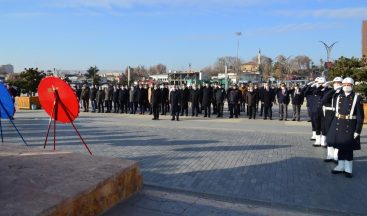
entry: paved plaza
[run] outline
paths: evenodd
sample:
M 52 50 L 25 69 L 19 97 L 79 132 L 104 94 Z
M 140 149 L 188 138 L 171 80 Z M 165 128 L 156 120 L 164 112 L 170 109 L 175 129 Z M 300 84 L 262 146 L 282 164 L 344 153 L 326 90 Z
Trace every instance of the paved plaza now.
M 161 120 L 152 122 L 152 116 L 144 115 L 82 113 L 75 123 L 92 151 L 96 155 L 130 159 L 140 162 L 145 188 L 141 193 L 106 213 L 106 215 L 118 215 L 122 212 L 129 212 L 129 215 L 334 215 L 367 215 L 367 145 L 367 132 L 365 127 L 361 135 L 362 151 L 355 151 L 354 176 L 351 180 L 341 175 L 332 175 L 330 172 L 335 164 L 322 162 L 327 149 L 314 147 L 309 139 L 311 134 L 310 122 L 279 121 L 276 116 L 273 121 L 260 119 L 252 120 L 242 117 L 238 119 L 191 117 L 182 117 L 180 122 L 170 121 L 170 116 L 161 116 Z M 42 109 L 35 111 L 18 111 L 15 116 L 15 122 L 31 148 L 42 148 L 49 118 Z M 70 125 L 57 124 L 57 149 L 87 153 Z M 24 145 L 8 122 L 3 121 L 5 141 L 14 145 Z M 52 132 L 47 148 L 52 149 Z

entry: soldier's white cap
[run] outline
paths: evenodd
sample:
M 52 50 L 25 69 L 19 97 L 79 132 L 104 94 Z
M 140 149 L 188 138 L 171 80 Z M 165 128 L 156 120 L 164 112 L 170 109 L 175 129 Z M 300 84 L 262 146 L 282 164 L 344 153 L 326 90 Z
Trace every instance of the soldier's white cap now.
M 335 77 L 333 80 L 333 82 L 343 82 L 343 78 L 341 77 Z
M 354 80 L 352 78 L 348 77 L 346 78 L 342 81 L 342 84 L 350 84 L 354 85 Z
M 319 77 L 317 82 L 320 84 L 322 84 L 326 82 L 326 81 L 325 77 Z

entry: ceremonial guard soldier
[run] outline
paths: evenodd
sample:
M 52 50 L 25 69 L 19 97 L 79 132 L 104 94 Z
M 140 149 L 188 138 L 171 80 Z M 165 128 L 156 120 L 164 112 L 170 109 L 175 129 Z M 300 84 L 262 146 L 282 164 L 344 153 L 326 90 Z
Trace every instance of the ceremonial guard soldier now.
M 178 120 L 179 122 L 180 108 L 182 99 L 181 98 L 181 91 L 180 91 L 175 87 L 177 86 L 173 86 L 173 88 L 171 92 L 170 93 L 171 111 L 172 119 L 170 120 L 174 121 L 176 117 L 177 122 Z
M 334 148 L 334 147 L 331 143 L 327 143 L 326 140 L 326 135 L 328 134 L 330 126 L 332 121 L 335 116 L 335 112 L 334 105 L 336 102 L 337 98 L 342 90 L 342 84 L 343 78 L 339 77 L 335 77 L 333 81 L 333 90 L 331 90 L 324 95 L 322 99 L 323 109 L 324 118 L 323 125 L 323 134 L 324 138 L 321 139 L 326 141 L 325 142 L 326 146 L 327 144 L 327 155 L 325 160 L 323 161 L 327 162 L 331 162 L 332 161 L 337 162 L 338 158 L 337 156 L 338 154 L 338 149 Z
M 333 174 L 345 173 L 345 177 L 352 178 L 352 172 L 353 150 L 361 150 L 360 139 L 360 134 L 362 130 L 364 117 L 363 102 L 361 97 L 353 91 L 354 80 L 348 77 L 343 80 L 343 87 L 342 91 L 337 98 L 335 105 L 335 118 L 333 119 L 327 135 L 327 143 L 329 143 L 338 149 L 338 164 L 332 171 Z

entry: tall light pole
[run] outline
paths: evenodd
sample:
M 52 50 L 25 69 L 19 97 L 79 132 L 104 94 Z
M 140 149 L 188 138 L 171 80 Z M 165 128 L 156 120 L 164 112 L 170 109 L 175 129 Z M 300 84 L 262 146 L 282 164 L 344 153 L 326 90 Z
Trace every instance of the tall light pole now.
M 242 32 L 237 32 L 235 33 L 237 37 L 237 57 L 236 62 L 237 60 L 236 65 L 236 70 L 238 71 L 236 71 L 238 75 L 239 69 L 239 49 L 240 37 L 242 34 Z

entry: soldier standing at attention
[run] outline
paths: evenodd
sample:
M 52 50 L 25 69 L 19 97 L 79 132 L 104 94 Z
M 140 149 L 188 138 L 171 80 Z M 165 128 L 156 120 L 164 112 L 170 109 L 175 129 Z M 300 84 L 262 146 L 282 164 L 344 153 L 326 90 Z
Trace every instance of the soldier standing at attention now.
M 337 98 L 335 106 L 335 117 L 332 122 L 329 131 L 327 135 L 327 142 L 339 149 L 338 156 L 338 164 L 332 171 L 333 174 L 345 173 L 345 177 L 351 178 L 352 176 L 353 150 L 361 150 L 360 138 L 360 134 L 362 130 L 364 117 L 363 102 L 361 97 L 353 91 L 354 80 L 348 77 L 343 80 L 343 92 L 341 92 Z

